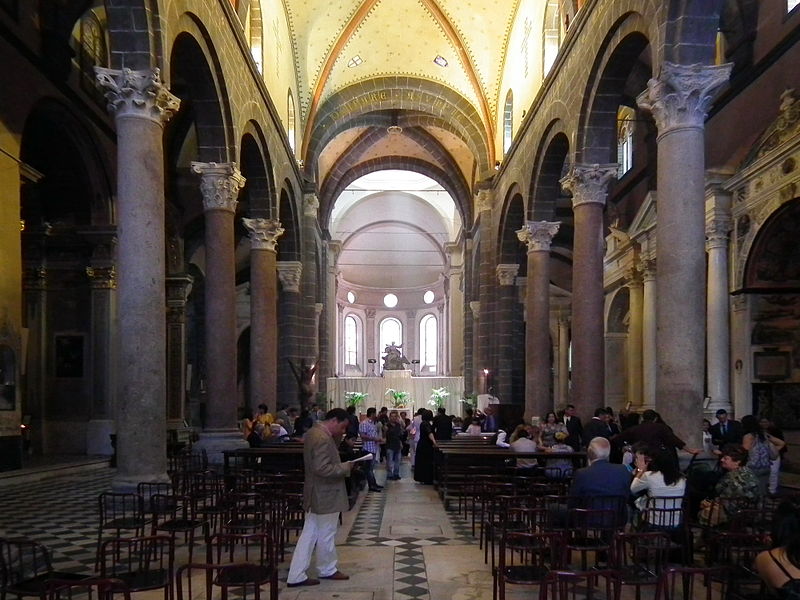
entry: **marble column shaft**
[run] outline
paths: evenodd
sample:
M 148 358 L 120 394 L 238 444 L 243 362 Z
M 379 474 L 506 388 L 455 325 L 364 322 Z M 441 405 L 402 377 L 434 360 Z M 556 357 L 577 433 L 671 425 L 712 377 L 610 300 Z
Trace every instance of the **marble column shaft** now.
M 117 339 L 118 375 L 117 420 L 117 472 L 113 486 L 119 489 L 132 488 L 139 481 L 168 480 L 166 472 L 166 360 L 165 285 L 165 226 L 163 125 L 179 107 L 179 100 L 162 85 L 158 69 L 137 71 L 96 68 L 98 80 L 107 90 L 108 108 L 115 118 L 117 134 L 117 193 L 116 212 L 118 237 L 117 256 L 118 312 L 120 316 Z
M 493 362 L 493 347 L 496 340 L 493 331 L 493 319 L 491 315 L 494 304 L 493 300 L 495 284 L 495 266 L 493 248 L 492 223 L 492 213 L 494 198 L 493 191 L 486 189 L 480 189 L 476 197 L 476 208 L 480 218 L 479 225 L 480 229 L 478 286 L 479 320 L 473 327 L 474 344 L 474 372 L 475 376 L 474 389 L 481 393 L 490 393 L 489 388 L 490 383 L 495 381 L 495 366 Z
M 568 175 L 561 180 L 562 186 L 572 193 L 574 229 L 572 287 L 572 325 L 573 337 L 572 402 L 583 420 L 590 418 L 595 407 L 605 404 L 604 363 L 603 213 L 609 181 L 617 175 L 617 164 L 602 165 L 573 165 Z
M 513 344 L 513 329 L 514 309 L 518 301 L 518 293 L 515 280 L 520 267 L 516 264 L 501 264 L 496 266 L 497 283 L 499 284 L 496 291 L 497 296 L 495 316 L 495 338 L 497 346 L 497 375 L 494 379 L 495 395 L 508 401 L 513 397 L 514 371 L 514 364 L 513 355 L 517 351 Z
M 553 406 L 551 387 L 551 376 L 550 301 L 550 248 L 552 239 L 558 231 L 560 222 L 527 222 L 523 228 L 517 231 L 518 239 L 527 245 L 526 306 L 526 343 L 525 415 L 526 419 L 533 416 L 543 417 Z
M 705 166 L 704 122 L 716 91 L 727 81 L 732 66 L 679 65 L 666 62 L 662 65 L 660 77 L 649 80 L 647 89 L 637 98 L 639 106 L 652 112 L 658 128 L 658 210 L 657 235 L 658 261 L 656 311 L 658 341 L 656 387 L 658 409 L 678 434 L 692 446 L 699 447 L 704 381 L 705 347 L 705 294 L 706 268 L 705 245 Z
M 243 223 L 249 232 L 251 244 L 250 287 L 250 406 L 254 409 L 261 403 L 266 403 L 270 412 L 274 414 L 277 409 L 277 286 L 276 246 L 277 240 L 285 231 L 277 220 L 261 218 L 250 219 L 244 218 Z
M 192 162 L 192 171 L 199 175 L 204 208 L 206 273 L 205 292 L 205 347 L 207 382 L 206 431 L 212 432 L 236 429 L 237 417 L 237 362 L 235 269 L 234 252 L 234 218 L 238 195 L 245 182 L 235 163 L 214 163 Z
M 629 321 L 627 351 L 627 367 L 628 373 L 627 384 L 627 399 L 637 411 L 642 406 L 643 400 L 642 384 L 643 380 L 643 313 L 644 305 L 642 277 L 639 271 L 632 269 L 628 276 L 627 285 L 629 289 L 629 311 L 630 317 Z
M 558 355 L 558 394 L 557 403 L 559 407 L 563 407 L 569 403 L 570 381 L 570 368 L 569 364 L 570 348 L 570 320 L 568 316 L 561 314 L 558 319 L 558 334 L 559 338 Z
M 731 412 L 730 385 L 730 324 L 729 301 L 728 256 L 730 221 L 726 219 L 718 219 L 711 223 L 707 229 L 708 273 L 707 306 L 707 392 L 711 400 L 707 411 L 714 413 L 721 408 Z

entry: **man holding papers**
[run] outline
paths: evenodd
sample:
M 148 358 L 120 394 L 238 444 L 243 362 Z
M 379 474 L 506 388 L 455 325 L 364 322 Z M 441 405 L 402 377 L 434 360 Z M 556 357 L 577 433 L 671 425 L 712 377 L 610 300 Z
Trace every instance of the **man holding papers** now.
M 312 553 L 316 546 L 316 565 L 319 578 L 335 580 L 346 580 L 350 577 L 337 569 L 337 556 L 334 541 L 338 524 L 339 513 L 349 509 L 345 483 L 345 478 L 350 474 L 353 462 L 340 462 L 338 446 L 348 426 L 348 415 L 344 409 L 334 408 L 327 413 L 324 420 L 315 424 L 305 435 L 303 456 L 305 473 L 304 496 L 305 522 L 293 554 L 287 581 L 288 587 L 319 585 L 320 579 L 309 578 L 306 573 L 310 565 Z

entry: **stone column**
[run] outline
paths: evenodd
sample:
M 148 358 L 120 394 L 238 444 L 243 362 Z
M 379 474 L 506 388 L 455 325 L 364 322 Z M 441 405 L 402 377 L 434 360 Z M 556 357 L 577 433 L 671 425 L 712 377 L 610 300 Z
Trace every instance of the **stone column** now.
M 116 308 L 116 273 L 113 266 L 90 266 L 85 269 L 91 285 L 91 330 L 92 400 L 93 398 L 91 418 L 86 427 L 87 455 L 112 455 L 113 451 L 109 435 L 115 432 L 114 421 L 115 413 L 114 364 L 115 366 L 113 345 Z
M 550 250 L 552 239 L 559 230 L 560 222 L 529 221 L 517 233 L 518 239 L 527 245 L 527 249 L 526 330 L 525 354 L 526 359 L 525 404 L 525 421 L 529 422 L 530 417 L 535 416 L 543 417 L 553 406 L 551 387 L 550 297 Z
M 692 446 L 700 447 L 701 435 L 698 426 L 702 417 L 705 351 L 705 189 L 705 161 L 704 122 L 715 93 L 728 79 L 732 66 L 682 65 L 664 62 L 659 78 L 649 80 L 647 89 L 637 99 L 639 106 L 652 112 L 658 128 L 658 203 L 657 248 L 662 250 L 658 256 L 656 320 L 658 334 L 656 392 L 660 412 L 677 433 Z
M 186 303 L 194 278 L 187 274 L 166 276 L 167 345 L 167 416 L 169 427 L 183 427 L 182 422 L 185 416 L 187 384 L 186 377 L 187 350 L 186 313 Z
M 731 357 L 733 364 L 733 392 L 732 403 L 735 415 L 751 414 L 753 409 L 752 386 L 753 374 L 751 338 L 750 297 L 747 293 L 730 297 L 731 317 Z
M 714 415 L 719 408 L 731 412 L 730 383 L 730 324 L 729 301 L 728 258 L 729 233 L 732 225 L 729 218 L 717 217 L 707 224 L 706 233 L 707 239 L 706 246 L 708 254 L 707 321 L 707 393 L 711 400 L 707 411 Z
M 629 289 L 629 311 L 630 315 L 628 333 L 627 356 L 627 365 L 628 375 L 626 397 L 632 409 L 638 411 L 643 403 L 643 392 L 642 388 L 643 376 L 643 311 L 644 299 L 642 273 L 637 269 L 632 267 L 626 275 L 626 284 Z
M 481 393 L 488 391 L 487 377 L 484 370 L 489 370 L 488 380 L 494 383 L 496 379 L 492 351 L 495 340 L 492 313 L 494 304 L 493 300 L 495 284 L 495 268 L 492 229 L 492 213 L 494 198 L 493 192 L 488 189 L 480 189 L 476 196 L 476 210 L 479 215 L 480 239 L 479 249 L 480 257 L 480 263 L 478 277 L 478 299 L 480 310 L 480 319 L 474 327 L 475 349 L 474 364 L 476 380 L 475 387 Z
M 641 410 L 656 410 L 656 346 L 657 342 L 656 327 L 656 260 L 643 260 L 642 264 L 643 284 L 642 355 L 642 399 Z
M 377 360 L 375 363 L 367 363 L 367 368 L 366 373 L 371 376 L 380 374 L 381 363 L 380 358 L 380 351 L 377 347 L 377 333 L 375 325 L 376 309 L 365 309 L 365 315 L 366 319 L 365 324 L 365 349 L 367 359 Z
M 603 269 L 604 244 L 603 231 L 603 213 L 609 181 L 617 175 L 617 164 L 601 165 L 573 165 L 568 175 L 561 180 L 562 186 L 572 193 L 574 228 L 572 287 L 572 355 L 573 359 L 572 380 L 572 401 L 583 420 L 590 418 L 595 407 L 605 404 L 604 377 L 604 302 Z
M 409 361 L 414 360 L 421 360 L 421 356 L 422 350 L 419 346 L 419 341 L 417 333 L 417 324 L 416 320 L 417 312 L 414 310 L 405 311 L 406 320 L 406 324 L 404 328 L 403 353 Z M 418 374 L 422 364 L 413 365 L 412 371 Z
M 301 285 L 300 292 L 302 300 L 300 308 L 302 337 L 299 341 L 300 357 L 308 360 L 309 366 L 317 363 L 320 359 L 318 352 L 318 345 L 319 331 L 315 306 L 318 302 L 317 277 L 317 270 L 323 266 L 317 264 L 318 258 L 317 249 L 318 227 L 317 218 L 319 207 L 319 201 L 315 194 L 306 192 L 303 197 L 302 233 L 301 238 L 303 270 L 301 276 Z
M 205 288 L 205 346 L 207 385 L 206 425 L 199 444 L 206 449 L 212 462 L 221 462 L 221 451 L 242 440 L 237 428 L 237 373 L 236 304 L 234 247 L 234 217 L 237 204 L 237 197 L 245 182 L 235 163 L 214 163 L 192 162 L 192 171 L 200 176 L 200 187 L 203 199 L 205 230 L 206 283 Z
M 278 220 L 264 218 L 243 218 L 243 224 L 249 232 L 251 245 L 250 258 L 250 319 L 251 323 L 250 340 L 250 406 L 253 410 L 261 403 L 266 403 L 270 412 L 274 414 L 277 409 L 277 286 L 276 247 L 277 239 L 285 232 Z
M 300 353 L 300 307 L 301 303 L 300 286 L 303 267 L 302 263 L 298 261 L 278 261 L 276 265 L 278 277 L 281 287 L 279 298 L 280 329 L 278 333 L 278 395 L 294 406 L 298 406 L 297 397 L 297 384 L 289 365 L 290 359 L 295 365 L 299 365 Z
M 513 346 L 513 316 L 514 306 L 517 302 L 517 289 L 515 285 L 515 279 L 519 270 L 519 264 L 500 264 L 495 267 L 498 284 L 497 293 L 497 307 L 495 319 L 495 339 L 497 346 L 497 373 L 493 380 L 495 388 L 495 395 L 505 402 L 513 402 L 513 355 L 516 350 Z
M 46 415 L 45 402 L 48 386 L 49 369 L 47 360 L 50 334 L 47 326 L 48 272 L 44 266 L 26 266 L 23 272 L 23 292 L 25 296 L 25 310 L 26 322 L 29 332 L 25 381 L 26 412 L 31 416 L 31 452 L 38 454 L 45 454 L 49 451 L 45 419 Z
M 131 489 L 140 481 L 167 481 L 165 388 L 166 376 L 166 325 L 164 316 L 165 296 L 165 226 L 163 125 L 179 107 L 179 100 L 161 83 L 159 69 L 137 71 L 96 68 L 98 80 L 107 90 L 108 108 L 115 118 L 117 134 L 117 193 L 116 212 L 118 231 L 118 312 L 119 316 L 116 355 L 119 364 L 117 404 L 117 472 L 113 486 L 118 489 Z
M 565 310 L 561 310 L 558 316 L 558 335 L 559 339 L 558 344 L 558 392 L 557 405 L 561 408 L 565 407 L 570 401 L 570 366 L 569 362 L 570 350 L 570 318 L 569 313 Z

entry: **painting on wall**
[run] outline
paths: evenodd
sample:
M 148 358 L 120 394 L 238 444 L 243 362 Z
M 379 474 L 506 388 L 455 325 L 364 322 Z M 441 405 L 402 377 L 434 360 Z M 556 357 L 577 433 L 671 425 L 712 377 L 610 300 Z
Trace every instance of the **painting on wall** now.
M 84 336 L 80 334 L 56 334 L 54 339 L 55 355 L 55 376 L 58 378 L 78 378 L 83 377 L 84 369 Z

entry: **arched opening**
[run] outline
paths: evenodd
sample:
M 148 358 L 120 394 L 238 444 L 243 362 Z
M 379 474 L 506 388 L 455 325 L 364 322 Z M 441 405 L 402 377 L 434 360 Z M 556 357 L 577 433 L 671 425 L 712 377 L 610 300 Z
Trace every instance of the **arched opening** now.
M 605 387 L 606 405 L 618 409 L 625 406 L 627 400 L 634 400 L 626 398 L 628 377 L 627 370 L 628 334 L 630 315 L 630 296 L 628 287 L 622 287 L 614 296 L 609 307 L 606 325 L 605 344 Z
M 289 90 L 287 98 L 287 133 L 289 145 L 293 153 L 296 153 L 296 125 L 295 102 L 291 90 Z

